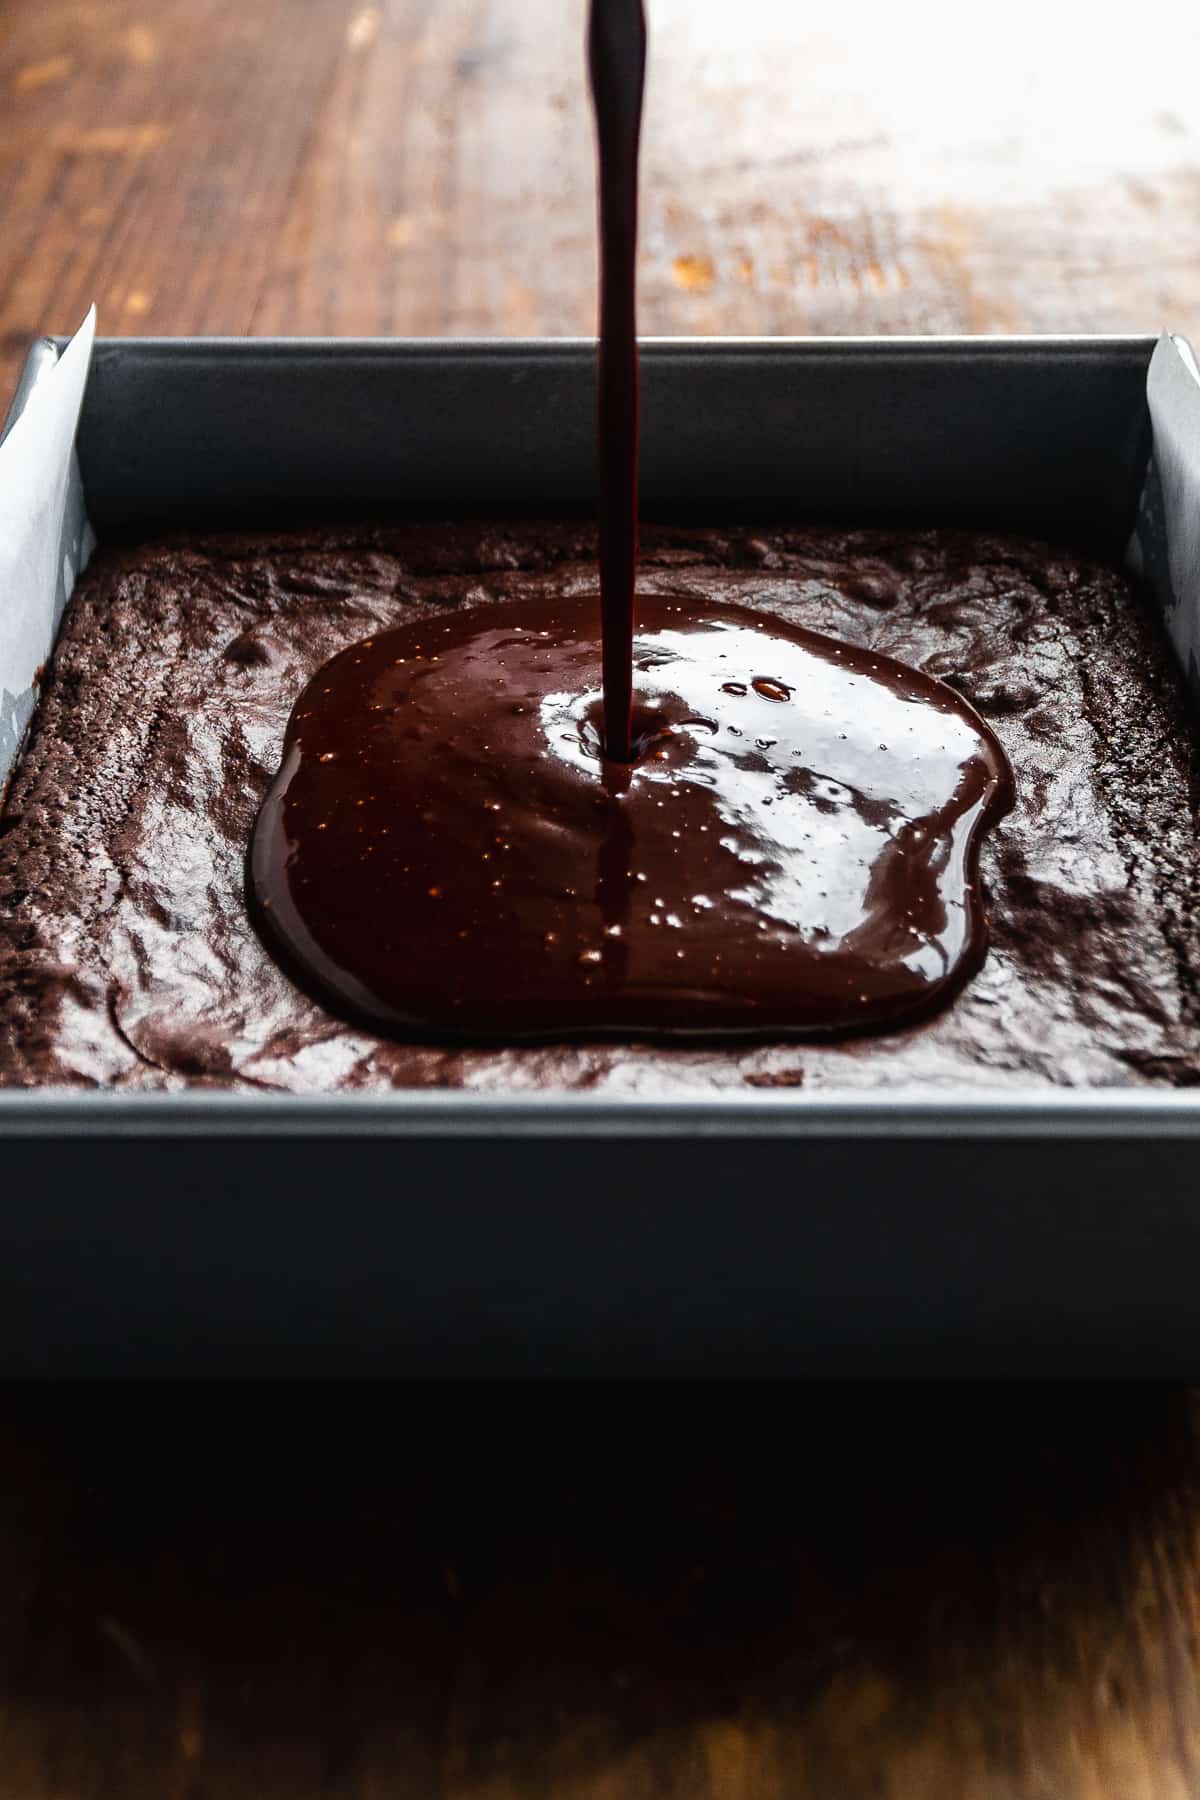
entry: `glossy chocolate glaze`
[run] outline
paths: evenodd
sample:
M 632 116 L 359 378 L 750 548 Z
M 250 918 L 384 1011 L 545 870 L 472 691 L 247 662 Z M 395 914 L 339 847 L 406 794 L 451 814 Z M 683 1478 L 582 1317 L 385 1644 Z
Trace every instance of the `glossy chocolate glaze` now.
M 0 825 L 0 1083 L 146 1091 L 197 1088 L 313 1093 L 459 1088 L 501 1095 L 567 1091 L 665 1098 L 782 1091 L 1042 1094 L 1055 1087 L 1162 1087 L 1200 1082 L 1200 758 L 1189 706 L 1158 619 L 1118 569 L 1057 545 L 973 531 L 776 526 L 683 528 L 643 521 L 638 583 L 644 599 L 747 609 L 771 628 L 800 626 L 902 661 L 950 684 L 976 707 L 1021 775 L 1014 808 L 982 841 L 979 866 L 993 921 L 987 960 L 951 1005 L 908 1027 L 832 1040 L 584 1041 L 503 1045 L 388 1038 L 338 1018 L 287 979 L 247 918 L 243 864 L 255 817 L 278 768 L 289 711 L 319 666 L 363 638 L 493 603 L 525 609 L 596 591 L 594 530 L 586 523 L 510 521 L 351 524 L 188 536 L 99 551 L 72 599 Z
M 979 836 L 1012 803 L 1007 761 L 993 736 L 955 692 L 891 660 L 738 609 L 647 598 L 639 606 L 632 764 L 602 755 L 603 702 L 596 679 L 594 595 L 526 607 L 485 607 L 382 634 L 347 649 L 318 672 L 295 706 L 279 773 L 258 820 L 250 864 L 263 927 L 301 979 L 339 1012 L 393 1033 L 519 1038 L 605 1034 L 812 1033 L 887 1027 L 939 1004 L 980 962 L 986 937 L 977 870 Z

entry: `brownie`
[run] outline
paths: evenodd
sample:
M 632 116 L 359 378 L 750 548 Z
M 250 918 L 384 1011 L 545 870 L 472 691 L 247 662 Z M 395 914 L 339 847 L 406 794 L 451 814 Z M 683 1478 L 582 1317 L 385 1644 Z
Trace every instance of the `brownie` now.
M 982 869 L 991 904 L 992 944 L 985 966 L 951 1008 L 919 1027 L 836 1043 L 764 1043 L 692 1048 L 610 1043 L 484 1049 L 386 1041 L 336 1020 L 292 985 L 259 941 L 246 913 L 243 857 L 256 811 L 276 768 L 288 712 L 308 676 L 339 648 L 426 611 L 594 587 L 593 532 L 581 524 L 405 524 L 173 538 L 99 553 L 69 606 L 27 750 L 11 785 L 0 838 L 0 1082 L 136 1089 L 210 1087 L 309 1092 L 450 1086 L 503 1091 L 562 1089 L 669 1095 L 740 1089 L 969 1089 L 1192 1084 L 1200 1079 L 1200 843 L 1196 747 L 1186 699 L 1156 620 L 1128 581 L 1112 567 L 1042 543 L 960 531 L 647 529 L 639 585 L 684 600 L 734 601 L 912 663 L 954 685 L 994 728 L 1017 774 L 1017 807 L 984 844 Z

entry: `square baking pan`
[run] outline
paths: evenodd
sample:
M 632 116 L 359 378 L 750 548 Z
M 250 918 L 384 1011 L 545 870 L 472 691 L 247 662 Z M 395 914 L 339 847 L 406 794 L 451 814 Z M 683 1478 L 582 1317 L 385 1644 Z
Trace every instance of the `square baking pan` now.
M 1200 1090 L 1030 1090 L 1029 1097 L 877 1092 L 840 1098 L 793 1091 L 665 1101 L 398 1091 L 382 1098 L 0 1090 L 0 1374 L 906 1374 L 1184 1374 L 1200 1368 Z M 1086 542 L 1120 560 L 1145 486 L 1152 434 L 1145 387 L 1155 338 L 649 341 L 643 349 L 643 510 L 663 517 L 708 514 L 976 524 Z M 587 513 L 593 505 L 593 346 L 582 343 L 114 340 L 96 342 L 76 444 L 87 512 L 101 541 L 157 527 L 306 512 Z M 13 413 L 62 347 L 46 339 L 32 350 Z

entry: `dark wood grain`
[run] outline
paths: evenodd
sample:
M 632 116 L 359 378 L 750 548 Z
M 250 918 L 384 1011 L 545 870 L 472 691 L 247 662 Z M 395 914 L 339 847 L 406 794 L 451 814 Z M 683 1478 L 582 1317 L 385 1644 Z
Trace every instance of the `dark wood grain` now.
M 24 342 L 38 330 L 69 330 L 95 298 L 105 332 L 519 334 L 590 332 L 595 314 L 591 129 L 583 91 L 581 0 L 8 0 L 0 8 L 0 382 L 9 383 Z M 652 66 L 645 140 L 642 325 L 647 333 L 891 332 L 1200 329 L 1200 136 L 1194 90 L 1200 27 L 1192 0 L 1148 0 L 1133 19 L 1019 0 L 994 17 L 942 0 L 809 11 L 762 0 L 659 0 L 651 10 Z
M 1181 1800 L 1200 1791 L 1200 1697 L 1196 1639 L 1198 1462 L 1195 1407 L 1185 1394 L 1149 1389 L 783 1387 L 757 1390 L 224 1390 L 8 1394 L 0 1399 L 0 1797 L 33 1800 L 142 1796 L 474 1800 L 912 1800 Z
M 377 1800 L 384 1795 L 503 1800 L 1181 1800 L 1200 1794 L 1200 1438 L 1188 1397 L 1148 1390 L 891 1392 L 791 1389 L 762 1393 L 120 1393 L 13 1393 L 0 1397 L 0 1800 Z M 0 389 L 35 332 L 71 329 L 94 298 L 105 332 L 518 334 L 590 332 L 594 316 L 593 193 L 578 0 L 0 0 Z M 1197 14 L 1192 0 L 1151 0 L 1131 19 L 1016 0 L 999 15 L 948 4 L 796 10 L 764 0 L 655 0 L 644 192 L 641 323 L 647 333 L 1200 329 L 1200 139 L 1196 122 Z

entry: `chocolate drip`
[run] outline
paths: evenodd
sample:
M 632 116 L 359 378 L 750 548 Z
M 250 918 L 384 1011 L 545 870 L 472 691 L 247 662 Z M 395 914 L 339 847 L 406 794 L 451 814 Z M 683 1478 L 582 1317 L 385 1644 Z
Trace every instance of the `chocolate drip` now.
M 551 606 L 487 606 L 383 634 L 338 655 L 308 685 L 291 718 L 282 768 L 259 817 L 250 859 L 262 926 L 294 972 L 335 1010 L 388 1032 L 514 1039 L 607 1035 L 838 1033 L 893 1025 L 943 1003 L 980 962 L 987 932 L 976 867 L 981 834 L 1012 801 L 1007 762 L 991 734 L 953 690 L 895 662 L 741 610 L 644 597 L 636 640 L 635 763 L 622 765 L 602 755 L 603 698 L 597 687 L 593 596 Z
M 589 69 L 597 136 L 600 257 L 600 300 L 597 415 L 604 714 L 604 742 L 612 760 L 631 760 L 632 643 L 637 545 L 639 382 L 636 318 L 636 276 L 639 149 L 646 52 L 646 28 L 641 0 L 592 0 L 588 35 Z

